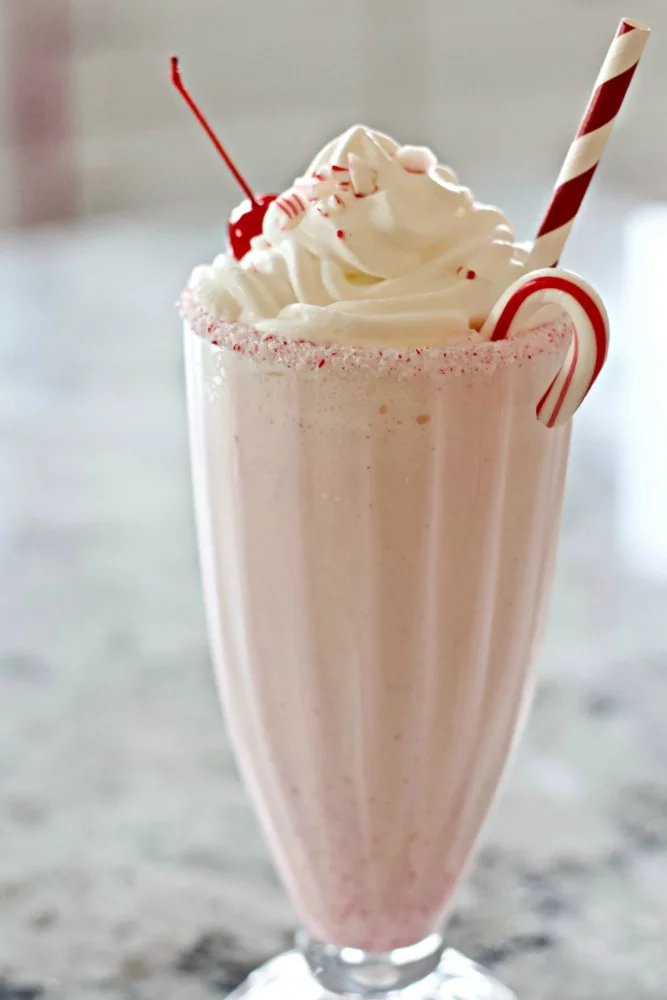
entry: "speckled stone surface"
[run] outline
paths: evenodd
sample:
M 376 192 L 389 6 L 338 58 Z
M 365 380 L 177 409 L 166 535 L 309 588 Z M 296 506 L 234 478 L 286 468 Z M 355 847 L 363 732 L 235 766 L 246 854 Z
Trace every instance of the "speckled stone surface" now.
M 295 918 L 274 874 L 233 765 L 216 702 L 204 635 L 189 491 L 178 322 L 172 304 L 190 264 L 214 254 L 215 234 L 174 223 L 129 224 L 120 220 L 74 230 L 0 239 L 1 384 L 0 389 L 0 553 L 3 582 L 0 612 L 0 1000 L 212 1000 L 225 994 L 256 964 L 290 943 Z M 488 966 L 525 1000 L 665 1000 L 667 977 L 667 585 L 630 575 L 616 551 L 614 454 L 592 406 L 576 438 L 553 611 L 534 714 L 519 756 L 449 928 L 451 943 Z

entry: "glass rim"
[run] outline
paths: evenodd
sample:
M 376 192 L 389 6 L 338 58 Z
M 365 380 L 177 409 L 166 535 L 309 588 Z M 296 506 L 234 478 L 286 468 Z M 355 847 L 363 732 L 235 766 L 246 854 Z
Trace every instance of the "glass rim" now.
M 327 346 L 303 340 L 286 340 L 269 333 L 261 332 L 247 325 L 216 318 L 201 305 L 191 289 L 186 288 L 179 299 L 178 308 L 187 330 L 223 352 L 229 352 L 281 368 L 315 372 L 321 375 L 352 373 L 391 375 L 399 379 L 421 376 L 433 377 L 483 373 L 492 374 L 500 368 L 534 364 L 541 356 L 560 354 L 569 341 L 573 330 L 571 319 L 564 313 L 550 322 L 526 327 L 510 340 L 488 341 L 480 336 L 467 343 L 441 347 L 407 348 L 403 349 L 331 345 Z

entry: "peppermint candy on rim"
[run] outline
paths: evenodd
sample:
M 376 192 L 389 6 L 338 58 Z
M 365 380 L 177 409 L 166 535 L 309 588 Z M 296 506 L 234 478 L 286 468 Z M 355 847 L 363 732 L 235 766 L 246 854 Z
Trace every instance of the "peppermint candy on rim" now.
M 530 273 L 522 277 L 509 288 L 494 307 L 482 328 L 481 333 L 492 341 L 511 339 L 511 335 L 525 325 L 530 316 L 545 305 L 557 305 L 569 316 L 573 327 L 573 335 L 563 364 L 535 409 L 537 418 L 549 428 L 565 424 L 577 410 L 599 376 L 607 356 L 609 340 L 609 320 L 604 304 L 592 287 L 575 273 L 564 270 L 548 268 Z

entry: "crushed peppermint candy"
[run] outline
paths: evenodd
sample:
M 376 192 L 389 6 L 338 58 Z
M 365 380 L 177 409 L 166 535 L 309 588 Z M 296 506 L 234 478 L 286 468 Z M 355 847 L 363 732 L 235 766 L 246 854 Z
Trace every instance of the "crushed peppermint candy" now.
M 510 340 L 489 341 L 472 332 L 468 342 L 444 348 L 426 347 L 399 350 L 335 345 L 326 346 L 303 340 L 282 340 L 269 333 L 261 333 L 245 325 L 215 318 L 199 302 L 191 289 L 185 289 L 178 304 L 181 316 L 191 331 L 220 349 L 236 352 L 259 362 L 269 362 L 289 369 L 331 372 L 375 371 L 378 375 L 390 375 L 402 379 L 419 375 L 446 376 L 485 372 L 490 374 L 499 367 L 529 363 L 537 355 L 564 353 L 572 334 L 572 325 L 567 317 L 529 329 L 521 335 Z

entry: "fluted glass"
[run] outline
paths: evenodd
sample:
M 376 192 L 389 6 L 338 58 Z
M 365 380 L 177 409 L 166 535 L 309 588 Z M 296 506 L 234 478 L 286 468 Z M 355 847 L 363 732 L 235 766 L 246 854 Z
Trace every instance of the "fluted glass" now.
M 569 443 L 569 428 L 548 430 L 535 419 L 535 406 L 558 366 L 559 354 L 547 353 L 488 372 L 404 378 L 370 371 L 302 371 L 261 363 L 213 347 L 185 330 L 193 470 L 204 588 L 213 657 L 227 721 L 242 773 L 284 881 L 307 931 L 316 939 L 379 953 L 408 946 L 440 930 L 503 774 L 529 701 L 535 652 L 551 578 Z

